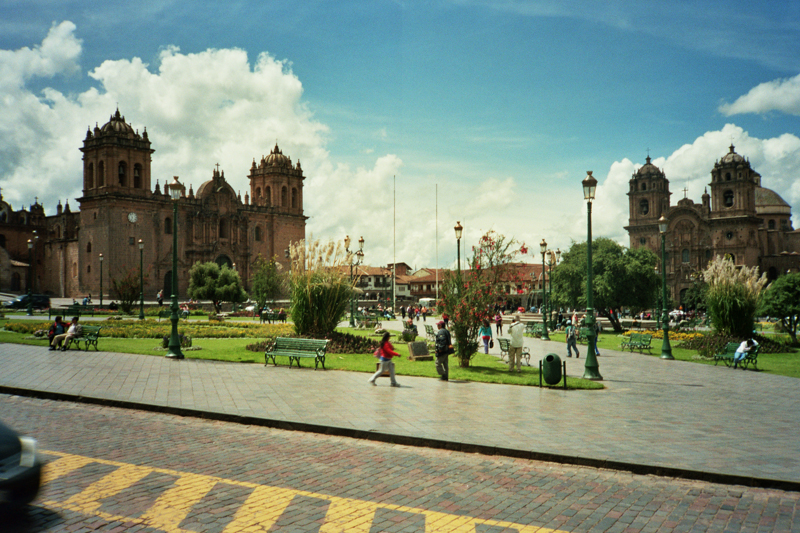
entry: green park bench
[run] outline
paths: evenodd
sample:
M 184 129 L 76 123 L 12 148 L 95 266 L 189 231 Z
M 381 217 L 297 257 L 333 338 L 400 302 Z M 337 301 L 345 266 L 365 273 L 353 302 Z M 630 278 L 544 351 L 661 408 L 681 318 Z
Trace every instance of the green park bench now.
M 526 324 L 524 335 L 532 336 L 538 338 L 542 338 L 544 330 L 544 324 L 537 322 L 531 322 L 531 323 Z
M 427 340 L 431 342 L 435 342 L 436 334 L 435 330 L 434 330 L 432 325 L 426 324 L 425 326 L 426 336 Z
M 498 337 L 498 344 L 501 352 L 500 357 L 501 360 L 507 362 L 506 358 L 508 354 L 510 346 L 510 338 Z M 530 351 L 528 347 L 522 347 L 522 359 L 526 361 L 527 365 L 530 366 Z
M 278 322 L 280 319 L 280 314 L 277 312 L 262 312 L 260 315 L 260 322 L 263 323 L 270 323 L 270 324 Z
M 631 349 L 632 345 L 638 344 L 641 339 L 641 333 L 632 333 L 623 339 L 620 344 L 620 349 L 624 351 L 626 349 Z
M 55 316 L 63 316 L 65 319 L 69 317 L 79 317 L 82 315 L 88 314 L 92 310 L 90 307 L 79 304 L 72 304 L 62 307 L 51 307 L 48 311 L 48 320 Z
M 70 344 L 74 342 L 79 350 L 82 341 L 84 344 L 84 350 L 88 350 L 89 346 L 94 346 L 95 350 L 98 351 L 98 341 L 102 327 L 103 326 L 91 326 L 81 325 L 81 335 L 73 338 L 68 342 L 65 343 L 65 350 L 70 348 Z
M 723 361 L 728 366 L 734 363 L 735 354 L 740 344 L 737 342 L 728 342 L 721 353 L 714 355 L 715 366 L 719 361 Z M 757 369 L 757 359 L 760 348 L 760 345 L 757 345 L 748 352 L 747 351 L 744 358 L 740 363 L 741 368 L 744 370 L 751 364 L 756 371 Z
M 290 369 L 295 361 L 300 369 L 300 358 L 314 358 L 315 366 L 315 371 L 320 364 L 324 370 L 325 358 L 328 340 L 324 339 L 320 340 L 315 339 L 293 338 L 277 337 L 272 345 L 268 346 L 265 352 L 265 367 L 270 359 L 276 367 L 276 356 L 285 356 L 289 358 L 289 363 Z
M 578 329 L 577 342 L 583 344 L 584 344 L 588 343 L 590 328 L 585 327 L 581 327 Z

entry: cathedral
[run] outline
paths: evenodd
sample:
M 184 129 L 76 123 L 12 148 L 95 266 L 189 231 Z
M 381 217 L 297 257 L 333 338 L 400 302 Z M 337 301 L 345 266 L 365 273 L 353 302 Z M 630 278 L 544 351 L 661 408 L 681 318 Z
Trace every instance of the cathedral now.
M 737 266 L 757 267 L 772 280 L 784 273 L 800 271 L 800 231 L 792 229 L 791 208 L 776 192 L 761 186 L 761 175 L 752 168 L 749 161 L 736 152 L 732 144 L 728 153 L 716 162 L 711 172 L 711 180 L 703 194 L 699 204 L 685 197 L 671 206 L 669 182 L 663 171 L 652 164 L 649 155 L 645 164 L 635 172 L 629 182 L 629 223 L 625 228 L 629 234 L 631 247 L 647 247 L 661 257 L 661 238 L 657 222 L 662 215 L 669 221 L 665 242 L 666 256 L 667 284 L 673 301 L 683 303 L 686 292 L 698 278 L 699 274 L 715 256 L 729 256 Z
M 151 157 L 154 152 L 146 128 L 140 135 L 117 110 L 105 125 L 88 130 L 83 141 L 83 188 L 77 212 L 59 202 L 55 215 L 47 216 L 38 200 L 27 210 L 14 211 L 0 196 L 0 291 L 20 292 L 26 290 L 30 270 L 33 292 L 75 298 L 91 294 L 96 301 L 102 281 L 105 298 L 111 300 L 111 280 L 121 278 L 133 270 L 138 276 L 140 259 L 143 264 L 145 297 L 152 299 L 161 288 L 168 297 L 172 292 L 171 281 L 173 249 L 173 202 L 177 204 L 178 295 L 186 297 L 189 269 L 197 262 L 213 262 L 235 268 L 248 289 L 252 265 L 259 256 L 268 259 L 274 257 L 288 269 L 285 253 L 290 243 L 304 239 L 306 218 L 303 213 L 303 173 L 299 160 L 295 165 L 276 145 L 267 156 L 253 162 L 249 172 L 250 189 L 242 201 L 217 166 L 196 191 L 182 187 L 180 199 L 173 201 L 168 193 L 165 178 L 163 193 L 158 179 L 152 184 Z

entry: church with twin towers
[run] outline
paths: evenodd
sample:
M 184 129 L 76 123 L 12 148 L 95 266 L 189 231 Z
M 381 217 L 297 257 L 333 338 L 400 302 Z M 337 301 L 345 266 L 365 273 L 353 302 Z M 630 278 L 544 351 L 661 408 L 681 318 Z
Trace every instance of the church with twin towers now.
M 168 296 L 172 291 L 173 202 L 165 186 L 173 180 L 173 176 L 151 176 L 151 162 L 154 152 L 145 127 L 141 134 L 117 110 L 104 125 L 88 129 L 80 149 L 83 154 L 82 197 L 75 199 L 80 207 L 74 211 L 68 202 L 57 206 L 55 214 L 47 216 L 38 200 L 28 209 L 15 210 L 0 197 L 0 290 L 19 292 L 26 290 L 29 256 L 33 258 L 33 292 L 75 298 L 91 293 L 96 300 L 100 290 L 101 264 L 104 278 L 103 293 L 109 295 L 112 278 L 119 279 L 133 269 L 138 273 L 141 240 L 145 280 L 145 298 L 152 298 L 161 289 Z M 195 191 L 191 185 L 184 185 L 177 203 L 178 294 L 185 298 L 188 282 L 188 270 L 197 262 L 211 261 L 236 268 L 247 288 L 252 266 L 258 257 L 275 258 L 289 268 L 285 253 L 290 243 L 304 239 L 306 219 L 303 208 L 303 172 L 299 160 L 295 164 L 276 144 L 267 155 L 253 160 L 248 176 L 250 188 L 242 198 L 226 180 L 224 172 L 210 163 L 210 175 Z M 180 177 L 181 182 L 189 184 L 194 177 Z M 29 238 L 33 243 L 32 250 L 26 245 Z

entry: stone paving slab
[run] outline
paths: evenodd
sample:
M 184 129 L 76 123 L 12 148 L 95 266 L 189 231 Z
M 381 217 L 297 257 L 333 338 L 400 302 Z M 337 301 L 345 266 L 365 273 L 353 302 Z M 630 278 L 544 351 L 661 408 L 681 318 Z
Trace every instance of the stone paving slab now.
M 763 485 L 800 490 L 800 412 L 797 408 L 800 392 L 797 379 L 607 350 L 599 359 L 605 391 L 576 391 L 478 383 L 441 382 L 436 379 L 402 376 L 400 388 L 388 388 L 388 380 L 379 380 L 378 388 L 367 385 L 368 374 L 193 360 L 175 361 L 160 357 L 102 352 L 50 352 L 44 347 L 0 344 L 0 391 L 84 400 L 291 428 L 414 444 L 611 467 L 724 482 Z M 535 365 L 545 353 L 564 351 L 565 344 L 525 338 Z M 583 360 L 566 359 L 568 375 L 581 376 Z

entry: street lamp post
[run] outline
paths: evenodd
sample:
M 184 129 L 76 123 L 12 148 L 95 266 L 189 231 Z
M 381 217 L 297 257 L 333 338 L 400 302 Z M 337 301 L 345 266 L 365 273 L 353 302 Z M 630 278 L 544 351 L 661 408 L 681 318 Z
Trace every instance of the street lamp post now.
M 351 252 L 349 248 L 351 241 L 348 234 L 345 238 L 345 250 L 350 259 L 350 275 L 351 283 L 353 286 L 353 296 L 351 300 L 350 326 L 355 328 L 356 326 L 354 315 L 355 311 L 355 297 L 354 274 L 354 266 L 360 265 L 363 259 L 363 253 L 364 241 L 363 236 L 358 240 L 359 248 L 355 253 Z M 355 255 L 356 261 L 352 260 Z
M 143 251 L 144 245 L 142 239 L 139 239 L 138 243 L 140 254 L 140 308 L 139 319 L 143 321 L 145 317 L 144 314 L 143 291 Z
M 665 243 L 665 238 L 668 227 L 668 222 L 663 214 L 658 221 L 659 230 L 661 237 L 661 252 L 662 274 L 662 309 L 663 307 L 662 322 L 663 337 L 661 359 L 674 360 L 669 340 L 669 321 L 667 311 L 667 304 L 666 264 Z
M 587 176 L 582 182 L 584 198 L 587 202 L 588 236 L 587 247 L 587 304 L 585 325 L 588 330 L 587 356 L 585 360 L 585 371 L 582 378 L 592 380 L 601 380 L 603 379 L 599 372 L 599 365 L 596 356 L 596 338 L 595 321 L 593 305 L 592 276 L 593 278 L 592 265 L 592 226 L 591 221 L 592 207 L 592 203 L 594 199 L 596 187 L 598 182 L 592 175 L 592 171 L 587 171 Z
M 540 247 L 542 258 L 542 292 L 543 298 L 542 315 L 543 323 L 542 340 L 550 340 L 548 332 L 547 305 L 547 284 L 545 262 L 545 257 L 547 253 L 547 244 L 544 238 L 540 243 Z
M 170 319 L 171 323 L 171 334 L 166 357 L 174 359 L 183 359 L 184 355 L 182 353 L 180 339 L 177 326 L 179 318 L 178 313 L 177 289 L 178 281 L 177 270 L 178 266 L 177 257 L 178 259 L 177 246 L 178 242 L 177 235 L 178 231 L 177 226 L 177 205 L 182 193 L 183 187 L 175 176 L 172 183 L 167 185 L 173 206 L 173 228 L 172 273 L 171 286 L 172 298 Z
M 102 253 L 100 254 L 99 254 L 100 276 L 100 292 L 99 299 L 101 309 L 103 305 L 103 262 L 104 258 Z
M 554 254 L 551 251 L 551 256 L 552 264 L 550 270 L 550 279 L 549 283 L 550 291 L 547 299 L 551 302 L 551 329 L 555 330 L 557 326 L 554 321 L 556 319 L 552 316 L 555 311 L 555 309 L 552 303 L 552 270 L 553 266 L 557 266 L 559 262 L 561 253 L 560 249 L 557 249 Z
M 33 301 L 32 297 L 33 275 L 33 242 L 30 238 L 27 242 L 29 253 L 29 262 L 28 283 L 28 287 L 27 294 L 28 298 L 27 311 L 27 316 L 33 316 Z
M 460 278 L 461 269 L 460 260 L 460 241 L 462 236 L 463 228 L 460 223 L 460 221 L 456 221 L 458 222 L 454 228 L 457 241 L 457 270 Z

